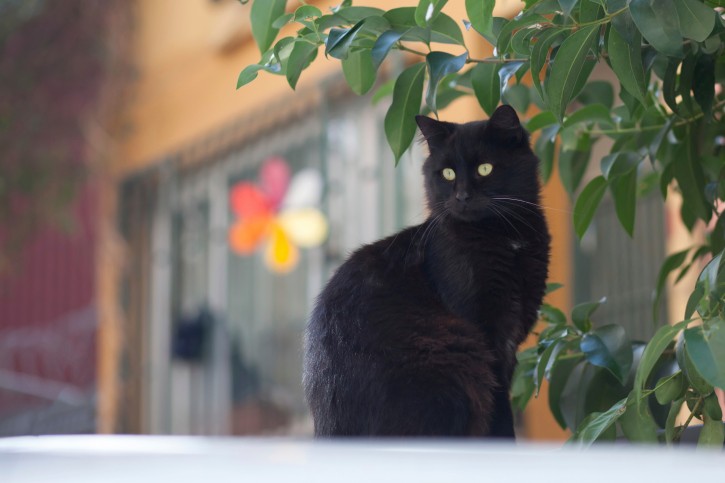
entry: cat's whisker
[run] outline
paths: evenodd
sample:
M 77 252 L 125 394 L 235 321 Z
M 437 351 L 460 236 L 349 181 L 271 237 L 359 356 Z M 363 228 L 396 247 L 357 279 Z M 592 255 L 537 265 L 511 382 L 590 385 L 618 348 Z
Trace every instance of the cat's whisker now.
M 439 224 L 440 224 L 447 214 L 447 211 L 443 210 L 434 217 L 430 222 L 426 229 L 423 233 L 420 239 L 420 246 L 425 247 L 428 239 L 430 238 Z
M 504 221 L 509 224 L 513 230 L 517 233 L 519 237 L 523 239 L 523 235 L 521 233 L 508 218 L 506 218 L 505 214 L 503 211 L 499 211 L 502 207 L 500 206 L 496 207 L 492 204 L 490 204 L 489 207 L 492 211 Z
M 441 210 L 441 211 L 433 215 L 423 224 L 419 225 L 412 237 L 404 256 L 407 265 L 408 254 L 414 245 L 424 247 L 427 242 L 426 237 L 430 238 L 432 232 L 436 225 L 440 223 L 444 217 L 448 214 L 446 210 Z M 439 202 L 432 205 L 432 208 L 440 208 L 444 207 L 444 202 Z M 423 230 L 422 234 L 419 233 Z
M 559 208 L 551 207 L 531 202 L 517 198 L 511 197 L 495 197 L 491 199 L 500 200 L 507 200 L 535 206 L 539 208 L 571 214 L 572 211 Z
M 522 224 L 530 229 L 535 233 L 539 233 L 539 231 L 526 220 L 521 214 L 517 213 L 512 209 L 508 207 L 501 205 L 497 205 L 498 208 L 509 215 L 515 218 Z M 492 205 L 496 205 L 493 202 Z
M 541 217 L 541 211 L 535 209 L 530 206 L 520 204 L 514 201 L 508 199 L 496 198 L 492 198 L 492 201 L 500 203 L 504 203 L 510 205 L 515 206 L 528 212 L 536 215 Z

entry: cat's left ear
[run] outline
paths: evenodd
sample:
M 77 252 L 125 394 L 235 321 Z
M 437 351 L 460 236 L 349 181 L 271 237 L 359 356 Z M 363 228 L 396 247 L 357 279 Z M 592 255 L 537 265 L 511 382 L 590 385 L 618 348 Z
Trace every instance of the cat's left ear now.
M 487 127 L 496 131 L 498 135 L 512 143 L 521 143 L 527 140 L 527 134 L 522 126 L 514 109 L 508 105 L 500 105 L 495 111 L 488 122 Z
M 454 124 L 436 120 L 426 116 L 418 115 L 415 118 L 423 136 L 428 144 L 430 150 L 434 150 L 442 147 L 447 138 L 452 134 L 454 128 Z

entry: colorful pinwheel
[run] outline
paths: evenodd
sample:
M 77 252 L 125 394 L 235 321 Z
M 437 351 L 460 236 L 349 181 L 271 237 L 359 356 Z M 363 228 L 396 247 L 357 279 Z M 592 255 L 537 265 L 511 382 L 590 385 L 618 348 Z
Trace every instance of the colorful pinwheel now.
M 299 257 L 298 247 L 308 248 L 320 245 L 327 238 L 328 228 L 327 221 L 318 208 L 322 192 L 322 178 L 317 170 L 309 168 L 301 170 L 290 179 L 290 169 L 283 158 L 273 157 L 266 160 L 261 167 L 259 183 L 255 184 L 247 181 L 238 182 L 230 191 L 230 206 L 237 218 L 229 230 L 229 243 L 232 250 L 239 255 L 249 256 L 263 246 L 265 263 L 273 272 L 284 273 L 291 271 L 297 264 Z

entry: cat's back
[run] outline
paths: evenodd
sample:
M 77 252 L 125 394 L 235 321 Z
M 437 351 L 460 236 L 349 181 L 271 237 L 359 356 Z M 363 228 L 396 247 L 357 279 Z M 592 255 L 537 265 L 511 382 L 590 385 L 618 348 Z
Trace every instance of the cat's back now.
M 407 228 L 393 235 L 357 249 L 337 270 L 319 296 L 315 312 L 312 317 L 313 321 L 324 316 L 324 311 L 347 312 L 361 309 L 372 308 L 365 303 L 384 303 L 386 299 L 404 296 L 406 290 L 401 291 L 400 283 L 408 285 L 407 291 L 420 284 L 422 275 L 421 268 L 422 256 L 420 248 L 421 237 L 427 227 L 427 222 L 423 224 Z

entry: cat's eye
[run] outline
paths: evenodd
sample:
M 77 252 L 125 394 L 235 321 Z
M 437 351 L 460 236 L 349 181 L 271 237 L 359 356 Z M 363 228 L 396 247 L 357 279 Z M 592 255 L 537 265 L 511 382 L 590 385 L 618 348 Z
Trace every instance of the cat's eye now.
M 450 168 L 446 168 L 442 170 L 442 174 L 443 178 L 449 181 L 453 181 L 455 179 L 456 175 L 454 170 Z
M 478 166 L 478 174 L 482 176 L 487 176 L 492 172 L 493 168 L 492 164 L 488 163 L 484 163 Z

